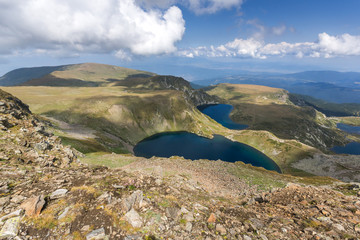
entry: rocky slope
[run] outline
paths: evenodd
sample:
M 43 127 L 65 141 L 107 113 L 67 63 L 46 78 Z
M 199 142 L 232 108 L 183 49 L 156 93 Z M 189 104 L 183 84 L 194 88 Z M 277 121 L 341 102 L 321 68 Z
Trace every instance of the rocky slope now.
M 43 123 L 32 116 L 27 106 L 13 96 L 1 91 L 0 114 L 2 121 L 1 141 L 0 182 L 0 239 L 194 239 L 355 239 L 360 237 L 360 199 L 356 196 L 358 185 L 346 185 L 326 179 L 327 186 L 317 187 L 304 184 L 305 180 L 316 184 L 317 178 L 308 179 L 286 176 L 238 163 L 227 163 L 220 161 L 193 161 L 176 158 L 166 159 L 147 159 L 137 158 L 130 164 L 120 169 L 109 169 L 105 167 L 92 167 L 79 163 L 76 154 L 69 148 L 64 146 L 53 136 L 47 133 Z M 341 190 L 355 195 L 348 196 L 336 190 Z M 302 184 L 286 183 L 290 181 Z
M 0 160 L 13 163 L 35 163 L 41 166 L 60 166 L 65 167 L 70 165 L 75 158 L 75 154 L 70 148 L 62 146 L 59 138 L 45 131 L 44 124 L 32 115 L 28 107 L 17 98 L 1 90 L 0 91 L 0 126 L 1 130 L 0 135 Z

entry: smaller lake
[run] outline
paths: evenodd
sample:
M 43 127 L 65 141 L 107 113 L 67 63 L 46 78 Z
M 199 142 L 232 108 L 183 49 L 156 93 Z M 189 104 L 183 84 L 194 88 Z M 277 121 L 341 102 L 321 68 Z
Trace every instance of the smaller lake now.
M 231 120 L 229 116 L 232 110 L 233 110 L 233 106 L 232 105 L 224 104 L 216 104 L 214 105 L 207 105 L 199 106 L 198 109 L 203 113 L 207 115 L 228 129 L 241 130 L 248 128 L 248 125 L 240 124 L 236 123 Z
M 337 128 L 338 128 L 343 131 L 350 133 L 352 133 L 359 134 L 360 136 L 360 126 L 354 126 L 346 124 L 340 123 L 337 124 Z
M 255 166 L 262 167 L 268 170 L 272 170 L 281 173 L 281 171 L 277 164 L 271 159 L 261 152 L 245 144 L 234 142 L 220 135 L 214 135 L 214 139 L 210 139 L 203 137 L 201 137 L 195 134 L 186 132 L 166 132 L 164 133 L 157 134 L 143 140 L 134 147 L 134 152 L 136 156 L 150 158 L 153 156 L 162 157 L 181 156 L 185 158 L 194 160 L 201 159 L 217 160 L 220 159 L 224 161 L 231 162 L 241 161 Z
M 360 155 L 360 143 L 358 142 L 351 142 L 344 146 L 336 146 L 331 149 L 333 151 L 336 153 L 341 154 L 345 154 Z

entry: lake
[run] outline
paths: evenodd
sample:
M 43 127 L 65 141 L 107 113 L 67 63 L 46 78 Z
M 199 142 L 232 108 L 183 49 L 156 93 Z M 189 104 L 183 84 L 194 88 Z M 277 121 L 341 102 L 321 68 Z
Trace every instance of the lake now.
M 261 152 L 245 144 L 234 142 L 220 135 L 214 135 L 214 139 L 210 139 L 203 137 L 201 137 L 195 134 L 186 132 L 167 132 L 163 133 L 157 134 L 143 140 L 136 145 L 134 149 L 134 155 L 149 158 L 153 156 L 162 157 L 181 156 L 187 159 L 197 160 L 198 159 L 221 160 L 229 162 L 233 162 L 240 161 L 254 165 L 254 166 L 263 167 L 268 170 L 272 170 L 281 173 L 281 171 L 277 164 L 271 159 Z
M 360 155 L 360 143 L 358 142 L 351 142 L 344 146 L 336 146 L 331 149 L 333 151 L 336 153 L 341 154 L 345 154 Z M 341 123 L 340 123 L 336 126 L 341 130 L 349 133 L 356 134 L 360 134 L 360 126 L 353 126 Z
M 360 134 L 360 126 L 354 126 L 346 124 L 340 123 L 337 124 L 337 128 L 338 128 L 343 131 L 350 133 Z
M 336 146 L 331 149 L 333 151 L 336 153 L 341 154 L 345 154 L 360 155 L 360 143 L 358 142 L 351 142 L 344 146 Z
M 233 110 L 233 106 L 228 104 L 217 104 L 213 105 L 203 105 L 198 107 L 199 110 L 203 113 L 207 115 L 225 127 L 231 129 L 238 130 L 242 130 L 248 128 L 248 125 L 240 124 L 236 123 L 231 120 L 229 116 L 232 110 Z

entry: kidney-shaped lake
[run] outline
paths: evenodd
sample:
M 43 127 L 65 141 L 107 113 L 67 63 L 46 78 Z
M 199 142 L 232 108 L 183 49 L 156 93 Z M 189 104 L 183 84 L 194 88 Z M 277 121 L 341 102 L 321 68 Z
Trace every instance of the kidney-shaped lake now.
M 263 167 L 268 170 L 272 170 L 281 173 L 279 166 L 271 159 L 261 152 L 245 144 L 234 142 L 220 135 L 214 135 L 213 139 L 204 138 L 192 133 L 184 132 L 166 132 L 164 133 L 157 134 L 143 140 L 136 145 L 134 149 L 135 156 L 139 156 L 149 158 L 153 156 L 162 157 L 181 156 L 185 158 L 194 160 L 201 159 L 217 160 L 220 159 L 224 161 L 231 162 L 242 161 L 242 162 L 251 164 L 254 166 Z

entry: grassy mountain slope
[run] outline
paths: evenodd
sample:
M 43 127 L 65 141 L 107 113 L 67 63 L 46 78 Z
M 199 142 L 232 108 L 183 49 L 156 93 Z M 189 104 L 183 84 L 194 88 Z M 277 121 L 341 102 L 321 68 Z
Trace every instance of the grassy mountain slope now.
M 4 76 L 0 77 L 0 85 L 3 86 L 14 86 L 19 85 L 32 79 L 40 78 L 55 71 L 64 69 L 67 67 L 65 66 L 56 66 L 54 67 L 42 67 L 24 68 L 16 69 L 5 74 Z
M 344 137 L 336 130 L 335 122 L 326 119 L 324 115 L 310 107 L 302 107 L 296 106 L 289 101 L 288 93 L 282 89 L 272 88 L 254 85 L 242 85 L 220 84 L 214 87 L 210 87 L 206 90 L 209 94 L 218 96 L 225 99 L 234 106 L 234 110 L 231 114 L 231 118 L 236 122 L 249 125 L 252 130 L 266 130 L 272 132 L 278 137 L 288 139 L 295 139 L 306 144 L 325 150 L 334 145 L 345 143 Z
M 28 86 L 80 86 L 87 87 L 103 85 L 110 85 L 115 81 L 123 80 L 123 79 L 134 76 L 150 77 L 156 75 L 149 72 L 125 68 L 116 66 L 94 63 L 84 63 L 82 64 L 78 64 L 53 67 L 41 67 L 35 68 L 17 69 L 6 74 L 0 80 L 0 85 L 7 86 L 15 86 L 19 85 Z
M 132 149 L 126 148 L 126 144 L 133 146 L 139 141 L 146 137 L 159 132 L 166 131 L 174 131 L 187 130 L 202 135 L 209 135 L 211 132 L 208 126 L 217 125 L 198 111 L 191 101 L 186 99 L 181 91 L 171 90 L 136 90 L 132 91 L 128 88 L 118 87 L 78 88 L 65 87 L 14 87 L 5 89 L 18 96 L 25 102 L 30 105 L 33 112 L 47 116 L 53 117 L 71 124 L 79 124 L 96 131 L 96 136 L 95 142 L 114 152 L 127 152 Z

